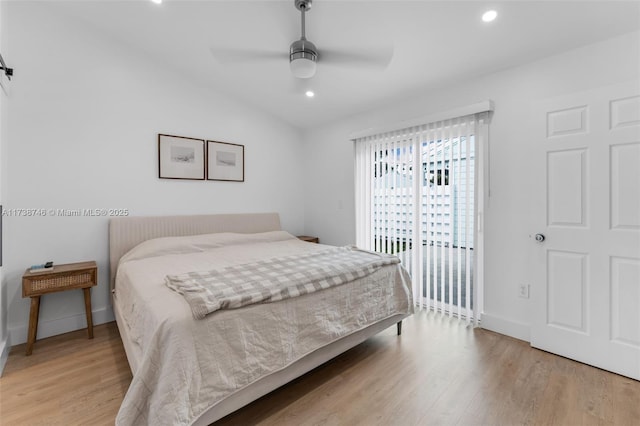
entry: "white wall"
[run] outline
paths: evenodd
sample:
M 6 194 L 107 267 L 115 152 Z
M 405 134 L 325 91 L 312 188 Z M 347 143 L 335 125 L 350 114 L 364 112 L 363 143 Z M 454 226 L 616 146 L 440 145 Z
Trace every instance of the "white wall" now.
M 304 134 L 306 183 L 305 214 L 305 233 L 319 237 L 323 243 L 342 245 L 355 242 L 354 181 L 354 150 L 348 134 L 369 128 L 396 123 L 419 116 L 425 116 L 490 99 L 495 101 L 495 111 L 490 128 L 490 164 L 491 196 L 485 212 L 485 282 L 483 323 L 485 327 L 523 339 L 528 340 L 528 302 L 517 297 L 517 284 L 528 280 L 528 259 L 533 248 L 528 234 L 537 232 L 528 225 L 530 206 L 527 188 L 535 175 L 528 172 L 529 160 L 528 136 L 530 105 L 535 100 L 635 79 L 640 76 L 640 34 L 636 32 L 575 50 L 527 65 L 435 90 L 426 90 L 401 100 L 390 100 L 386 107 L 309 130 Z
M 92 208 L 126 208 L 134 215 L 153 215 L 275 211 L 280 212 L 283 228 L 293 233 L 304 231 L 300 158 L 303 154 L 300 132 L 266 113 L 258 111 L 228 97 L 194 85 L 180 75 L 165 70 L 165 64 L 151 62 L 117 41 L 109 39 L 83 24 L 56 14 L 55 9 L 28 2 L 8 2 L 4 10 L 8 19 L 2 24 L 2 32 L 11 39 L 11 61 L 16 73 L 8 106 L 6 128 L 7 141 L 5 209 L 28 208 L 61 209 Z M 108 289 L 108 219 L 91 217 L 48 217 L 5 217 L 5 275 L 7 323 L 12 345 L 26 341 L 29 301 L 21 297 L 21 275 L 29 265 L 49 260 L 59 263 L 96 259 L 99 269 L 99 285 L 93 291 L 94 322 L 98 323 L 112 319 Z M 246 179 L 244 183 L 162 180 L 157 177 L 157 132 L 244 144 L 246 152 Z M 49 294 L 41 302 L 39 338 L 85 326 L 81 291 Z
M 6 121 L 6 108 L 7 98 L 9 91 L 9 82 L 4 75 L 4 72 L 0 72 L 0 205 L 3 205 L 3 196 L 4 174 L 6 169 L 4 164 L 4 157 L 3 153 L 6 139 L 4 134 L 6 129 L 5 123 Z M 0 266 L 0 374 L 1 376 L 8 355 L 10 342 L 7 341 L 6 318 L 6 288 L 3 277 L 3 267 Z M 8 55 L 6 39 L 0 30 L 0 54 Z M 6 24 L 4 13 L 4 4 L 0 1 L 0 28 L 3 28 Z M 9 63 L 8 67 L 13 67 Z M 7 56 L 8 61 L 10 56 Z

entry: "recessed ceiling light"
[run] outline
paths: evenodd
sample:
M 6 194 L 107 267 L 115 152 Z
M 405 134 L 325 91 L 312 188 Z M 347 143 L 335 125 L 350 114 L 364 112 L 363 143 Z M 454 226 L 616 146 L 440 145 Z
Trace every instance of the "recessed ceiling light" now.
M 496 19 L 497 15 L 497 12 L 494 10 L 488 10 L 490 11 L 486 11 L 482 16 L 482 20 L 485 22 L 491 22 Z
M 161 4 L 162 2 L 162 0 L 150 0 L 154 3 L 157 4 Z
M 312 91 L 310 90 L 305 92 L 306 96 L 310 98 L 314 97 L 315 93 Z

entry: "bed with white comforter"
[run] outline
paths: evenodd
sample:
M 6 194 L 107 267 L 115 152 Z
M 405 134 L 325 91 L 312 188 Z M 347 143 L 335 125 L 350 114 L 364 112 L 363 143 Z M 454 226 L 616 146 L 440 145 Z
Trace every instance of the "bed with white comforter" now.
M 166 286 L 166 277 L 198 271 L 209 271 L 231 266 L 251 263 L 264 259 L 325 250 L 328 246 L 303 242 L 282 230 L 255 234 L 219 233 L 193 236 L 160 238 L 146 241 L 134 248 L 121 258 L 118 265 L 113 299 L 121 334 L 127 336 L 128 356 L 135 375 L 117 416 L 116 425 L 192 425 L 205 413 L 211 414 L 221 402 L 266 377 L 284 369 L 313 352 L 388 318 L 408 315 L 413 312 L 409 279 L 405 270 L 398 264 L 384 266 L 369 275 L 335 287 L 275 302 L 254 304 L 235 309 L 219 310 L 209 314 L 203 319 L 195 319 L 188 304 L 182 295 Z

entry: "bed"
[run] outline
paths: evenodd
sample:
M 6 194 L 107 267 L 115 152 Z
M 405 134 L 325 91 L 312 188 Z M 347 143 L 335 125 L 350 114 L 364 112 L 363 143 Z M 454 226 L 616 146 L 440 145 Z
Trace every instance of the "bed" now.
M 400 333 L 401 320 L 414 312 L 408 274 L 399 264 L 388 265 L 367 276 L 328 289 L 269 303 L 261 303 L 209 313 L 204 319 L 196 319 L 184 296 L 166 286 L 165 280 L 168 276 L 254 264 L 269 258 L 285 258 L 289 256 L 313 256 L 329 250 L 328 246 L 301 241 L 281 229 L 279 217 L 277 213 L 115 218 L 110 221 L 109 233 L 110 271 L 113 308 L 133 378 L 116 419 L 117 425 L 160 424 L 207 425 L 219 419 L 309 371 L 396 323 Z

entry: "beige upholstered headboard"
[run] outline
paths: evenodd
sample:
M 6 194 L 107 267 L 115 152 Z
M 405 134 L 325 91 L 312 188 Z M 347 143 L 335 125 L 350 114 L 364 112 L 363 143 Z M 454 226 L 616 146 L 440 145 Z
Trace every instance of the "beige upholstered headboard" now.
M 177 216 L 123 217 L 111 218 L 109 225 L 110 282 L 111 290 L 114 286 L 117 266 L 121 257 L 138 244 L 149 239 L 174 236 L 185 236 L 202 234 L 226 232 L 247 233 L 255 233 L 282 230 L 278 213 L 257 213 L 255 214 L 229 214 L 207 215 Z

